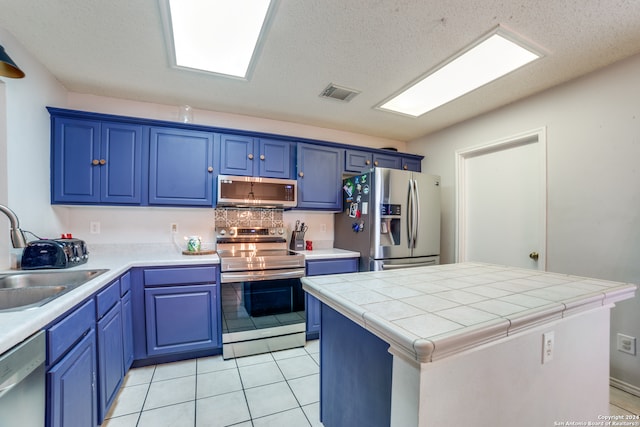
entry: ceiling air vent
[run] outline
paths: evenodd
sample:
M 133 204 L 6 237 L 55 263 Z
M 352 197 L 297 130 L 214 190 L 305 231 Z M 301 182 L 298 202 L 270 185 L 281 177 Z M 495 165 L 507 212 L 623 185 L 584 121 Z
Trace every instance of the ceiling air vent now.
M 335 85 L 331 83 L 324 89 L 320 96 L 324 98 L 328 98 L 346 102 L 348 102 L 360 92 L 355 90 Z

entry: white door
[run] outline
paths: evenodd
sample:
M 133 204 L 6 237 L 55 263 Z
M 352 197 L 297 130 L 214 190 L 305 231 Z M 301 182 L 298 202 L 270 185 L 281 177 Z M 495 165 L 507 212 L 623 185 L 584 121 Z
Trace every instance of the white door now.
M 457 191 L 458 195 L 457 240 L 457 262 L 474 261 L 545 270 L 546 236 L 546 149 L 544 128 L 481 146 L 463 150 L 457 152 Z

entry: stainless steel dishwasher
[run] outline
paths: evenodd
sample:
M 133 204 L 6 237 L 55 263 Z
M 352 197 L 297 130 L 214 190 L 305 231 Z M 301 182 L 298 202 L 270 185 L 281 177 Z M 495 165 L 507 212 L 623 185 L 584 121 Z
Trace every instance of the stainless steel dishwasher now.
M 0 356 L 0 427 L 42 427 L 45 422 L 45 332 L 41 331 Z

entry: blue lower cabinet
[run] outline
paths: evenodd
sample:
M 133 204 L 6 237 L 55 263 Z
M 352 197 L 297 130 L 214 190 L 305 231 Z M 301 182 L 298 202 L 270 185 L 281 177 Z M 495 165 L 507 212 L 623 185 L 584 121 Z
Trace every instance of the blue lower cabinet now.
M 48 370 L 47 375 L 48 402 L 47 411 L 47 425 L 51 427 L 85 427 L 98 425 L 97 391 L 95 387 L 96 375 L 96 336 L 93 327 L 72 350 L 64 356 L 61 360 Z
M 133 310 L 131 292 L 128 292 L 122 297 L 121 304 L 123 335 L 123 350 L 124 368 L 125 374 L 131 367 L 134 360 L 134 346 L 133 323 Z
M 217 287 L 215 284 L 164 286 L 150 288 L 144 288 L 147 348 L 147 356 L 155 356 L 200 350 L 215 349 L 221 346 L 218 332 Z
M 123 324 L 122 319 L 121 303 L 119 300 L 104 317 L 97 322 L 97 336 L 99 388 L 98 418 L 101 424 L 109 408 L 116 396 L 124 376 Z
M 358 258 L 340 258 L 338 259 L 312 260 L 306 261 L 306 276 L 312 276 L 333 274 L 352 273 L 358 271 Z M 321 319 L 321 315 L 320 302 L 312 295 L 306 294 L 305 298 L 306 308 L 306 336 L 307 340 L 315 339 L 319 338 Z

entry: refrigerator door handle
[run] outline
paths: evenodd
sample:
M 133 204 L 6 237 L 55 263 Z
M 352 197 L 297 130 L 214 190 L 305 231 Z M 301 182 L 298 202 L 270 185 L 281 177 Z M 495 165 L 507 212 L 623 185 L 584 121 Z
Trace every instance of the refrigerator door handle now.
M 413 224 L 414 220 L 413 216 L 414 210 L 414 204 L 413 185 L 412 180 L 409 180 L 408 196 L 407 203 L 407 231 L 408 243 L 407 247 L 411 250 L 414 246 L 413 241 Z
M 413 179 L 413 189 L 414 187 L 413 195 L 414 199 L 413 203 L 415 211 L 413 221 L 413 248 L 417 247 L 417 242 L 419 234 L 420 214 L 421 214 L 420 209 L 420 203 L 418 183 L 417 179 Z

